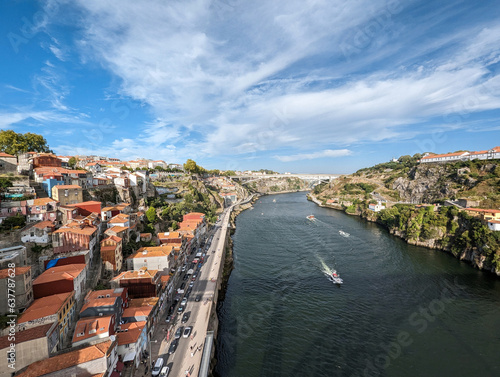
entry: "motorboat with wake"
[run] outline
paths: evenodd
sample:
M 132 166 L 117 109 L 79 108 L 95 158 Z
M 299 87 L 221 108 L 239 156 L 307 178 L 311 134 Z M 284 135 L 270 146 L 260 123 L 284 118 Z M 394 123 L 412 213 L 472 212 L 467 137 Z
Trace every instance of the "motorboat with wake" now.
M 315 219 L 314 215 L 310 214 L 312 215 L 307 216 L 307 219 L 312 221 L 316 220 Z
M 339 230 L 339 234 L 344 237 L 349 237 L 350 235 L 350 234 L 342 230 Z
M 335 270 L 331 272 L 333 273 L 327 275 L 330 281 L 334 283 L 335 284 L 339 284 L 337 285 L 343 284 L 343 279 L 341 278 L 340 277 Z

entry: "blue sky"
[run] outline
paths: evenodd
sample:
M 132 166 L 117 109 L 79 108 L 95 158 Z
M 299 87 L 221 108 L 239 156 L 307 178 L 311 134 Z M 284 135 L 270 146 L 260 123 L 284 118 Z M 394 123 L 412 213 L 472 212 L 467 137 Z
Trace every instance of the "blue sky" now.
M 206 168 L 246 170 L 265 168 L 285 172 L 347 173 L 402 155 L 430 151 L 443 153 L 461 149 L 480 150 L 500 145 L 500 4 L 494 1 L 474 1 L 280 0 L 268 1 L 220 0 L 169 0 L 147 1 L 56 0 L 43 2 L 13 1 L 0 3 L 1 64 L 0 77 L 0 129 L 42 133 L 56 154 L 97 154 L 126 159 L 142 157 L 182 163 L 190 157 Z

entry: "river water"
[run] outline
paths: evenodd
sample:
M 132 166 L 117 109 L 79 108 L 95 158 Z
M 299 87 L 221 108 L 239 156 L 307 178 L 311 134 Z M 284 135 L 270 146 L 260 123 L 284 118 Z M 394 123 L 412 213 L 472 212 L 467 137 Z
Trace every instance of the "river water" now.
M 315 376 L 500 376 L 500 280 L 491 274 L 479 271 L 443 252 L 412 246 L 393 236 L 379 226 L 334 210 L 319 207 L 305 199 L 305 192 L 262 197 L 254 204 L 254 209 L 245 211 L 237 217 L 234 239 L 234 269 L 230 277 L 225 298 L 218 308 L 220 327 L 218 337 L 216 375 L 224 377 Z M 333 285 L 322 272 L 325 266 L 336 269 L 345 282 L 342 286 Z M 315 222 L 305 219 L 310 213 L 316 217 Z M 349 233 L 349 237 L 340 236 L 339 229 Z

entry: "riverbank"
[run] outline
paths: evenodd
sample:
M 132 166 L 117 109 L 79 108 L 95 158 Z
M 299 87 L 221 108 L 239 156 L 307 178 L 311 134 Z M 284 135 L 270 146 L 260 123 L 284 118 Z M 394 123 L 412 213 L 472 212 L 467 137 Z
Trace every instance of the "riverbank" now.
M 332 205 L 325 205 L 312 194 L 310 192 L 307 196 L 308 200 L 323 208 L 328 208 L 340 211 L 352 216 L 357 216 L 367 221 L 377 223 L 386 229 L 390 234 L 402 239 L 408 244 L 446 252 L 458 259 L 466 262 L 478 269 L 490 272 L 500 277 L 500 268 L 498 262 L 499 250 L 489 250 L 485 251 L 471 241 L 469 237 L 469 232 L 477 231 L 478 226 L 481 226 L 480 221 L 469 216 L 460 214 L 454 216 L 451 211 L 452 217 L 447 224 L 430 227 L 426 231 L 427 233 L 425 239 L 421 239 L 411 233 L 415 228 L 409 229 L 408 228 L 415 225 L 415 220 L 410 214 L 406 222 L 396 222 L 392 227 L 386 226 L 391 222 L 387 221 L 382 222 L 379 218 L 379 213 L 367 210 L 363 211 L 357 211 L 353 213 L 346 212 L 344 207 Z M 459 230 L 461 234 L 456 236 L 447 232 L 451 222 L 451 226 Z M 417 210 L 415 207 L 413 217 L 423 216 L 421 212 L 426 210 L 423 208 Z M 465 240 L 469 242 L 460 247 Z M 406 226 L 407 229 L 400 229 L 401 226 Z

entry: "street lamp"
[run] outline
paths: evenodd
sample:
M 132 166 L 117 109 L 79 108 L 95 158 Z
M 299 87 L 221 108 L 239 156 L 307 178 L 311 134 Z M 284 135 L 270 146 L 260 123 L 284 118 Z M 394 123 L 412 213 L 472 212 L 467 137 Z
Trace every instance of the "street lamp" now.
M 149 351 L 150 367 L 151 372 L 153 367 L 152 359 L 151 344 L 153 341 L 153 340 L 149 340 Z M 157 340 L 154 340 L 154 344 L 155 343 L 157 343 Z

